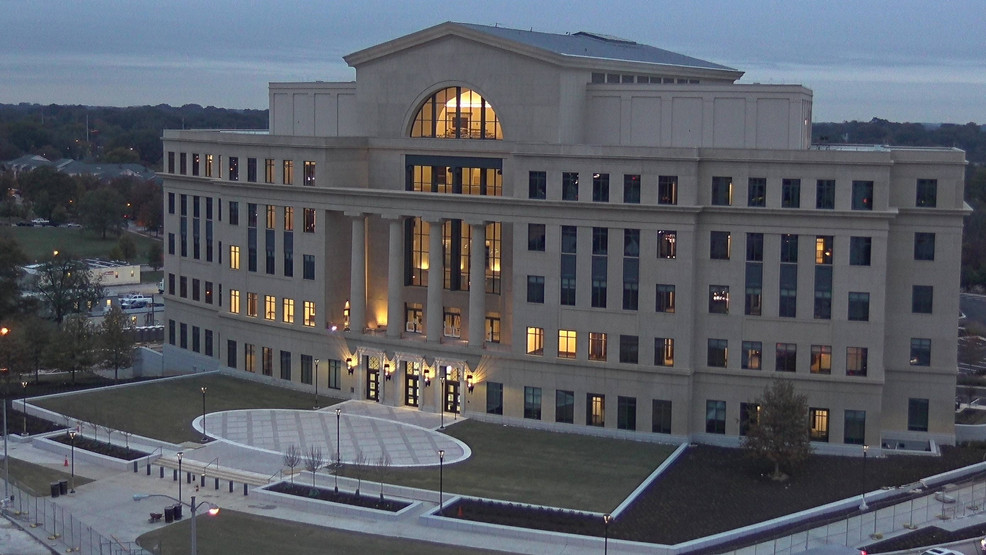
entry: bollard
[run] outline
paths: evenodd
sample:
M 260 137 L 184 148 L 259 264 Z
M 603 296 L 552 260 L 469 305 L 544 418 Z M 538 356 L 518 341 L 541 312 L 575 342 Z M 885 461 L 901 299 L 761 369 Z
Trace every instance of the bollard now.
M 232 480 L 230 480 L 228 484 L 228 489 L 229 493 L 232 493 L 233 491 L 234 485 Z
M 138 473 L 138 470 L 139 462 L 135 460 L 134 462 L 133 460 L 133 471 L 134 473 Z
M 164 467 L 162 466 L 160 467 L 159 468 L 159 474 L 160 474 L 159 478 L 163 479 L 164 475 Z
M 151 466 L 149 461 L 147 461 L 146 468 L 146 475 L 149 476 L 151 475 Z
M 218 491 L 219 487 L 220 480 L 217 476 L 215 479 L 215 485 L 214 489 Z
M 200 487 L 205 487 L 205 473 L 201 474 L 200 483 Z
M 249 484 L 245 483 L 243 485 L 243 494 L 244 496 L 248 495 L 248 485 Z
M 178 479 L 178 471 L 177 469 L 173 469 L 173 481 L 177 481 Z
M 186 472 L 186 483 L 190 484 L 192 480 L 192 476 L 190 472 Z

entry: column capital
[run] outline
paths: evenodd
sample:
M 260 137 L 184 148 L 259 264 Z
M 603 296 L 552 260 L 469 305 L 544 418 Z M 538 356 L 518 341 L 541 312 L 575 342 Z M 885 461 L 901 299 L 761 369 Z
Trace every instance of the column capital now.
M 367 214 L 363 212 L 353 211 L 345 211 L 344 214 L 346 217 L 355 218 L 364 218 Z
M 485 226 L 492 222 L 490 220 L 474 219 L 464 219 L 463 221 L 467 223 L 468 225 L 473 226 Z
M 409 217 L 403 214 L 393 213 L 383 213 L 379 215 L 383 220 L 394 221 L 402 221 Z

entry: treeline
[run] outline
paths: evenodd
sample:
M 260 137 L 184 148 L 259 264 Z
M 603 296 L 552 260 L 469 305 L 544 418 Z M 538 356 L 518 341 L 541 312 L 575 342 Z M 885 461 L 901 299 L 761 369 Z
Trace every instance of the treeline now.
M 967 160 L 972 164 L 981 165 L 986 164 L 986 126 L 974 123 L 958 124 L 945 123 L 941 124 L 898 123 L 876 118 L 866 122 L 853 121 L 838 123 L 814 123 L 812 127 L 813 144 L 837 143 L 868 144 L 905 146 L 954 147 L 966 151 Z
M 268 125 L 267 110 L 240 110 L 201 106 L 193 104 L 177 107 L 166 105 L 126 107 L 99 107 L 76 105 L 45 105 L 21 103 L 16 105 L 0 104 L 0 161 L 13 159 L 25 154 L 39 154 L 53 161 L 61 158 L 108 163 L 138 163 L 159 171 L 162 157 L 161 137 L 164 129 L 266 129 Z

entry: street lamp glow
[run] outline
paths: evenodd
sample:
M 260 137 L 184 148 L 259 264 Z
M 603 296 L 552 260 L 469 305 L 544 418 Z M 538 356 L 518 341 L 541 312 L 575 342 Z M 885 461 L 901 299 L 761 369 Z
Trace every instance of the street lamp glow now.
M 196 514 L 197 509 L 204 505 L 208 505 L 208 514 L 214 516 L 218 514 L 220 510 L 219 506 L 207 501 L 196 503 L 196 496 L 192 496 L 190 503 L 185 503 L 180 500 L 168 495 L 160 494 L 134 494 L 131 499 L 136 502 L 153 497 L 160 497 L 176 501 L 182 505 L 187 505 L 190 509 L 191 524 L 190 529 L 191 536 L 190 541 L 190 554 L 197 555 L 197 539 Z

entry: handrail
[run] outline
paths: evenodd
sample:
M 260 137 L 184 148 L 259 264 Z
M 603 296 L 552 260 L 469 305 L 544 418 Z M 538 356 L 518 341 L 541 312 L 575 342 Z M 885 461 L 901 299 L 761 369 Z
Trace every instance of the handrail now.
M 210 466 L 214 463 L 218 472 L 219 468 L 219 457 L 217 456 L 216 458 L 211 461 L 202 469 L 201 474 L 203 476 L 205 476 L 206 472 Z
M 283 469 L 279 469 L 272 474 L 272 475 L 267 478 L 267 482 L 269 485 L 274 476 L 280 473 L 281 473 L 283 477 Z

